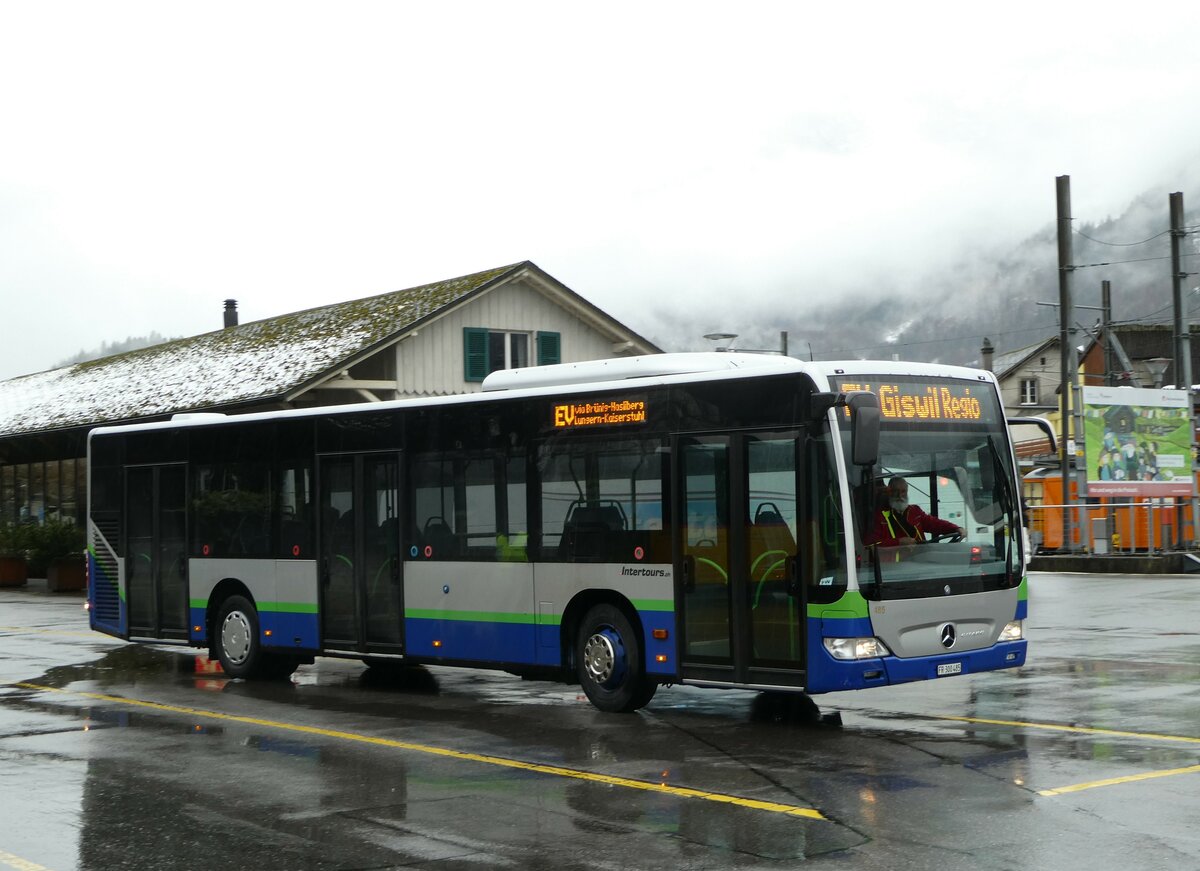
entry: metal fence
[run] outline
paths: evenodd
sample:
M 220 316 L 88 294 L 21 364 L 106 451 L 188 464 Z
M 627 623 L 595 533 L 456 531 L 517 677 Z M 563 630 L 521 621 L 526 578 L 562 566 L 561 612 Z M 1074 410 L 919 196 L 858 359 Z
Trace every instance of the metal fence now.
M 1191 549 L 1195 547 L 1195 526 L 1192 519 L 1190 502 L 1170 499 L 1145 499 L 1131 502 L 1107 502 L 1099 504 L 1078 504 L 1070 507 L 1072 541 L 1064 542 L 1063 529 L 1064 505 L 1027 505 L 1026 513 L 1031 545 L 1035 553 L 1139 553 L 1144 554 Z

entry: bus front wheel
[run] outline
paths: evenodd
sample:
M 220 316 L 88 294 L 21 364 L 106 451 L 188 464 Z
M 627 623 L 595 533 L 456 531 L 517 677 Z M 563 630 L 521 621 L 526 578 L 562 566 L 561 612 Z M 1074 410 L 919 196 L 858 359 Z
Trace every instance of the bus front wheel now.
M 215 646 L 224 673 L 231 678 L 256 679 L 282 679 L 291 675 L 299 663 L 295 657 L 267 653 L 262 647 L 260 639 L 258 614 L 253 604 L 243 596 L 234 595 L 226 599 L 219 612 L 216 624 Z
M 658 685 L 645 676 L 640 640 L 630 621 L 620 609 L 610 604 L 601 604 L 590 609 L 581 624 L 576 647 L 576 662 L 579 680 L 588 698 L 595 707 L 605 712 L 630 712 L 645 706 L 655 694 Z

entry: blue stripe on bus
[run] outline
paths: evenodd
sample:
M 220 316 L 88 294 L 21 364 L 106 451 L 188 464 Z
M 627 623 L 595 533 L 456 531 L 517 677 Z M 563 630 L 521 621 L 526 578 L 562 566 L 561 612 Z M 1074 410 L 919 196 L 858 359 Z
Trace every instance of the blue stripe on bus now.
M 907 659 L 886 656 L 883 660 L 890 683 L 895 684 L 939 677 L 937 670 L 938 665 L 960 664 L 962 675 L 1023 665 L 1025 661 L 1027 645 L 1026 641 L 998 643 L 989 648 L 962 653 Z
M 263 646 L 311 651 L 320 649 L 317 614 L 313 613 L 296 613 L 273 611 L 260 611 L 258 615 L 260 624 L 260 633 L 272 632 L 269 637 L 262 635 Z M 206 607 L 191 607 L 190 614 L 189 639 L 191 643 L 200 646 L 209 644 L 206 625 L 207 613 Z
M 425 618 L 405 618 L 405 649 L 408 656 L 442 658 L 452 660 L 554 666 L 562 665 L 558 626 L 463 620 L 449 620 Z M 667 676 L 675 675 L 675 616 L 672 612 L 652 611 L 639 611 L 645 635 L 645 669 L 648 674 Z M 654 629 L 666 629 L 666 638 L 660 640 L 651 637 Z M 662 663 L 655 660 L 660 654 L 666 658 Z
M 559 664 L 559 649 L 537 646 L 536 627 L 533 623 L 510 623 L 422 618 L 405 618 L 405 649 L 408 656 L 440 658 L 462 661 L 495 662 L 521 664 Z
M 818 638 L 829 637 L 845 638 L 874 637 L 875 631 L 869 617 L 843 619 L 831 618 L 814 619 L 810 620 L 810 629 L 816 629 L 816 633 L 809 631 L 810 639 L 815 634 Z
M 1028 600 L 1022 599 L 1018 601 L 1014 620 L 1023 620 L 1028 619 Z
M 271 637 L 263 637 L 264 645 L 280 648 L 311 650 L 319 649 L 318 618 L 316 613 L 300 613 L 263 610 L 259 615 L 261 632 L 271 631 Z
M 666 611 L 649 611 L 639 610 L 638 614 L 644 630 L 645 648 L 645 666 L 646 674 L 672 676 L 678 674 L 675 661 L 676 649 L 675 629 L 676 625 L 674 612 Z M 665 629 L 667 638 L 660 640 L 652 638 L 655 629 Z M 655 660 L 658 655 L 666 657 L 662 663 Z

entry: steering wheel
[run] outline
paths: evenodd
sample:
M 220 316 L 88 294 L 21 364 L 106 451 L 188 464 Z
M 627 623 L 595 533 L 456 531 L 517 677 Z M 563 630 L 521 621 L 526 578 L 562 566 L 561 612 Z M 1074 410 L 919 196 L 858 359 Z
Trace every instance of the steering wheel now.
M 963 535 L 961 531 L 960 532 L 946 533 L 930 536 L 928 539 L 929 542 L 942 542 L 955 543 L 963 541 Z

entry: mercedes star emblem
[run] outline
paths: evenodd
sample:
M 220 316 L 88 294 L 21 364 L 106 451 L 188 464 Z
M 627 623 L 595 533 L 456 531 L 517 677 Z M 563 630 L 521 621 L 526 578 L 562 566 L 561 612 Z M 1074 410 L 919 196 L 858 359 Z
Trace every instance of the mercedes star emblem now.
M 956 629 L 953 623 L 946 623 L 939 629 L 940 637 L 940 642 L 944 648 L 949 649 L 953 647 L 956 641 Z

